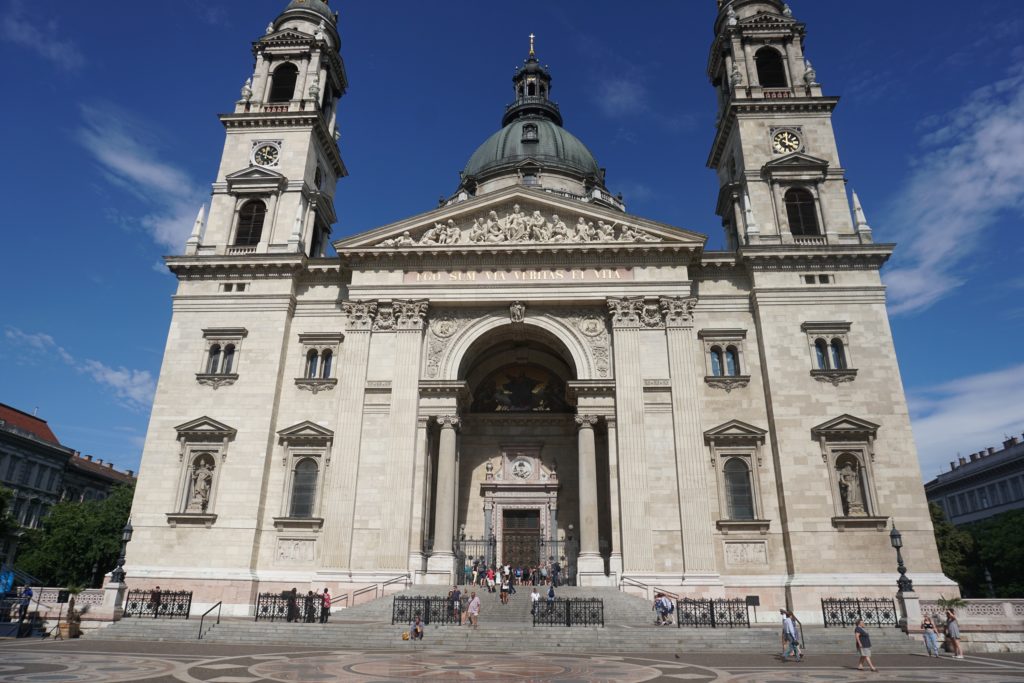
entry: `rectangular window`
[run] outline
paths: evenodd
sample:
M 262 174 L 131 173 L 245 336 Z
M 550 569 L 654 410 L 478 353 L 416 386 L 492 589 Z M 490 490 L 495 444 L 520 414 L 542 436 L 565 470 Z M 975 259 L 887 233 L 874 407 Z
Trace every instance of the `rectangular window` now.
M 947 499 L 950 512 L 950 517 L 959 516 L 960 512 L 960 508 L 958 500 L 956 496 L 951 496 Z
M 7 469 L 6 478 L 9 481 L 14 481 L 15 474 L 17 469 L 18 461 L 16 457 L 12 454 L 9 458 L 9 461 Z
M 42 488 L 43 481 L 49 468 L 47 468 L 40 466 L 38 469 L 35 479 L 34 487 L 38 489 Z
M 1010 494 L 1009 489 L 1009 484 L 1007 480 L 998 481 L 998 498 L 999 504 L 1006 504 L 1012 502 L 1013 499 Z
M 56 480 L 57 478 L 58 470 L 52 468 L 50 475 L 46 488 L 46 490 L 51 491 L 55 491 Z
M 830 284 L 832 281 L 832 276 L 828 275 L 818 275 L 818 284 Z
M 1012 494 L 1012 500 L 1016 501 L 1022 499 L 1021 477 L 1016 477 L 1011 479 L 1009 483 Z
M 978 505 L 979 509 L 984 509 L 990 507 L 990 502 L 987 490 L 983 488 L 977 490 L 978 500 Z
M 806 275 L 805 274 L 804 279 L 805 284 L 811 285 L 815 284 L 815 276 L 813 275 Z

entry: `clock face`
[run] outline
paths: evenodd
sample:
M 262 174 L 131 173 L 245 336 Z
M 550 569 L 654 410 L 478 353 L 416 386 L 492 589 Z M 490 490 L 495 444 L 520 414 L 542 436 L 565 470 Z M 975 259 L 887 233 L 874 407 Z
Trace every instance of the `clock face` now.
M 256 164 L 262 166 L 273 166 L 277 164 L 280 152 L 276 146 L 267 144 L 257 148 L 253 155 L 253 159 Z
M 800 146 L 800 139 L 795 132 L 786 130 L 776 132 L 772 139 L 773 149 L 779 153 L 790 153 L 799 150 Z

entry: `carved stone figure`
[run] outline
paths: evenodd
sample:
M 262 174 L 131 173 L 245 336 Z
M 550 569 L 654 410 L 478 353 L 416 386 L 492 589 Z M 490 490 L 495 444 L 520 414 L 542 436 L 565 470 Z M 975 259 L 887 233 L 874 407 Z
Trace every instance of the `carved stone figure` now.
M 738 23 L 738 16 L 734 8 L 730 5 L 727 9 L 727 24 L 730 26 L 736 26 Z
M 485 222 L 485 241 L 492 243 L 505 242 L 508 236 L 506 230 L 501 224 L 496 211 L 489 211 L 488 217 Z
M 435 223 L 433 227 L 427 230 L 420 239 L 419 244 L 424 245 L 432 245 L 443 244 L 442 237 L 445 233 L 446 227 L 440 223 Z
M 564 222 L 560 219 L 558 215 L 554 214 L 552 218 L 551 241 L 560 242 L 569 241 L 571 238 L 571 232 Z
M 315 39 L 318 41 L 323 41 L 325 36 L 326 26 L 325 21 L 321 20 L 314 35 Z
M 440 244 L 458 244 L 461 240 L 462 234 L 460 229 L 456 225 L 453 219 L 449 219 L 440 237 L 441 241 Z
M 245 82 L 241 91 L 241 96 L 243 101 L 248 102 L 252 99 L 253 93 L 251 87 L 252 83 L 252 79 L 250 76 Z
M 550 241 L 551 233 L 549 224 L 539 211 L 534 211 L 528 221 L 530 232 L 530 237 L 532 241 L 542 242 L 546 242 Z
M 615 237 L 614 228 L 614 224 L 607 224 L 603 221 L 599 220 L 597 223 L 597 227 L 596 240 L 603 242 L 607 242 L 614 241 Z
M 859 472 L 849 462 L 838 470 L 840 492 L 847 516 L 865 516 L 866 512 L 863 502 L 862 492 Z
M 734 86 L 739 86 L 743 84 L 743 77 L 740 69 L 737 63 L 734 62 L 730 74 L 730 84 Z
M 274 27 L 272 22 L 267 25 L 265 32 L 268 35 L 273 33 L 274 31 Z
M 486 241 L 487 231 L 481 223 L 480 219 L 474 219 L 472 226 L 469 231 L 468 237 L 470 242 L 475 243 L 480 243 Z
M 591 242 L 596 232 L 592 223 L 588 223 L 582 216 L 577 221 L 575 237 L 575 240 L 579 242 Z
M 816 71 L 809 59 L 805 59 L 804 64 L 805 72 L 804 70 L 803 80 L 807 86 L 811 86 L 818 85 L 816 78 Z
M 190 513 L 205 513 L 209 505 L 212 486 L 213 469 L 206 461 L 196 463 L 191 476 L 191 491 L 186 511 Z
M 396 246 L 411 246 L 415 244 L 415 242 L 408 231 L 404 231 L 401 236 L 396 239 Z
M 513 211 L 506 219 L 508 240 L 519 242 L 528 240 L 530 236 L 530 229 L 525 215 L 518 204 L 514 204 Z
M 525 316 L 526 306 L 522 302 L 516 301 L 510 305 L 510 318 L 513 323 L 523 323 Z

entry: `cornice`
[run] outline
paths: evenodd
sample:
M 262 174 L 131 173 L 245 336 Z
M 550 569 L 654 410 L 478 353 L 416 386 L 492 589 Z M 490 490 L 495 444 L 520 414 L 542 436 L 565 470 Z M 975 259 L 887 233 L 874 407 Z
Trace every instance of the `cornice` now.
M 328 129 L 327 124 L 319 111 L 290 111 L 277 113 L 253 112 L 220 114 L 219 118 L 227 130 L 254 128 L 285 128 L 310 127 L 316 135 L 320 150 L 331 163 L 336 175 L 339 179 L 348 175 L 347 169 L 342 158 L 337 144 Z
M 812 266 L 828 266 L 834 268 L 868 268 L 877 269 L 884 265 L 894 252 L 896 245 L 888 242 L 864 245 L 768 245 L 744 246 L 738 252 L 738 259 L 753 270 L 787 270 Z

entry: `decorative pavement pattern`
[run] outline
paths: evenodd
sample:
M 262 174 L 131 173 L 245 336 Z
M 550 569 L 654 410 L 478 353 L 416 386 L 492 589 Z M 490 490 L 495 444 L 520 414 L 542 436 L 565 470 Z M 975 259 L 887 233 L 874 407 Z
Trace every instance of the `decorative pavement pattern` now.
M 856 655 L 807 657 L 803 663 L 784 663 L 768 655 L 660 655 L 651 657 L 536 653 L 482 654 L 407 648 L 385 651 L 319 651 L 301 648 L 284 651 L 280 648 L 179 643 L 130 643 L 81 641 L 70 643 L 10 641 L 0 645 L 0 682 L 50 683 L 76 682 L 105 683 L 140 681 L 155 683 L 335 683 L 476 682 L 543 683 L 680 683 L 843 683 L 850 681 L 964 683 L 1024 683 L 1024 655 L 986 655 L 958 661 L 911 655 L 881 655 L 875 659 L 880 673 L 856 671 Z

